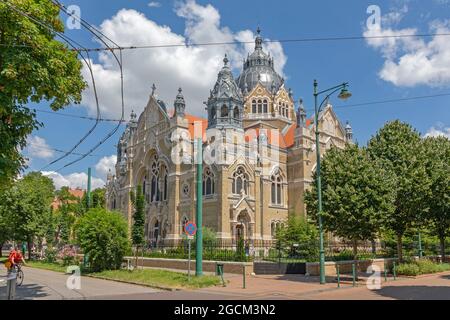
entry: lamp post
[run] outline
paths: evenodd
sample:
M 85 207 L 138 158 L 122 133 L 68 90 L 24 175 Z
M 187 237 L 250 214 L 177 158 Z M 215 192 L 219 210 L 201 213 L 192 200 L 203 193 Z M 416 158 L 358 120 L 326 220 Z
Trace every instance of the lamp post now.
M 328 101 L 329 97 L 335 93 L 340 90 L 341 91 L 338 96 L 339 99 L 345 100 L 351 97 L 351 93 L 347 89 L 348 85 L 347 81 L 341 84 L 322 91 L 318 91 L 318 85 L 317 80 L 314 80 L 314 89 L 315 117 L 315 124 L 316 146 L 316 161 L 317 175 L 318 217 L 319 227 L 320 263 L 320 283 L 325 285 L 325 264 L 324 241 L 323 233 L 322 216 L 322 200 L 320 166 L 321 161 L 320 154 L 320 137 L 318 120 L 321 109 L 325 101 Z M 318 106 L 318 96 L 327 93 L 328 93 L 322 102 Z

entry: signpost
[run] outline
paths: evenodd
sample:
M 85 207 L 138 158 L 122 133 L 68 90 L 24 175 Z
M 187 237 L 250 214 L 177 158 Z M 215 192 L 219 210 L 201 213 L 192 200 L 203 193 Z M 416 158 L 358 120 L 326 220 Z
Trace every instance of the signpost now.
M 196 233 L 197 231 L 197 227 L 195 223 L 190 221 L 189 221 L 185 224 L 184 229 L 186 234 L 188 238 L 188 281 L 190 281 L 191 259 L 191 241 Z

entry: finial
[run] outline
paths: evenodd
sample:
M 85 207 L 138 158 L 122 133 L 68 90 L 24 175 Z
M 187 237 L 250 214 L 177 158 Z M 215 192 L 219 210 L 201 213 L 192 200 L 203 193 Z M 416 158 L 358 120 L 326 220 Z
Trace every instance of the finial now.
M 182 92 L 182 88 L 180 86 L 178 90 L 179 94 L 183 93 Z
M 258 25 L 257 30 L 257 34 L 260 35 L 261 31 L 260 27 Z
M 223 60 L 224 64 L 224 66 L 228 66 L 227 65 L 229 61 L 227 57 L 227 54 L 225 54 L 225 56 Z
M 152 91 L 151 95 L 153 96 L 155 94 L 156 88 L 155 84 L 153 83 L 152 87 Z

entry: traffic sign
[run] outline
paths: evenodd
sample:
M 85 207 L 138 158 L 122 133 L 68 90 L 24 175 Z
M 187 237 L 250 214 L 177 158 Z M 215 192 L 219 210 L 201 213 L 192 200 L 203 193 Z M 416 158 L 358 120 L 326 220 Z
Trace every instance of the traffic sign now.
M 185 233 L 189 236 L 193 236 L 195 235 L 197 231 L 197 227 L 195 223 L 191 221 L 188 221 L 185 225 Z

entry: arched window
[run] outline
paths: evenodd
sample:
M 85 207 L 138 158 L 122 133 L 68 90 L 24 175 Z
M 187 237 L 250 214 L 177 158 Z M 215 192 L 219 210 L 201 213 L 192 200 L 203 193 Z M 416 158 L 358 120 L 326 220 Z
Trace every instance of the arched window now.
M 185 227 L 187 222 L 189 221 L 187 217 L 185 215 L 182 219 L 181 224 L 182 233 L 184 234 L 185 232 Z
M 168 197 L 168 176 L 167 171 L 164 176 L 164 196 L 163 200 L 166 201 Z
M 228 117 L 228 107 L 224 104 L 221 108 L 221 117 Z
M 235 119 L 239 119 L 239 108 L 236 106 L 233 111 L 233 116 Z
M 215 190 L 214 175 L 210 168 L 208 167 L 204 170 L 203 179 L 203 195 L 209 195 L 214 194 Z
M 257 113 L 257 107 L 256 100 L 253 100 L 252 103 L 252 112 L 253 114 Z
M 235 194 L 239 194 L 243 191 L 246 194 L 248 194 L 248 176 L 243 168 L 244 167 L 239 167 L 233 175 L 232 193 Z
M 258 100 L 258 113 L 262 113 L 262 100 Z
M 166 201 L 167 199 L 167 190 L 168 192 L 167 183 L 168 181 L 167 168 L 165 164 L 161 164 L 160 169 L 160 176 L 158 180 L 159 184 L 159 194 L 157 202 L 158 201 Z
M 279 171 L 278 171 L 273 175 L 271 177 L 271 202 L 272 204 L 281 205 L 282 203 L 282 188 L 283 190 L 282 183 L 282 178 Z
M 215 107 L 212 107 L 210 113 L 210 119 L 213 120 L 216 118 L 216 111 Z
M 159 169 L 158 164 L 156 156 L 153 162 L 152 161 L 151 170 L 151 183 L 150 202 L 152 203 L 158 201 L 159 201 L 158 183 Z
M 146 190 L 147 184 L 147 176 L 144 176 L 144 178 L 142 184 L 142 192 L 145 198 L 146 198 L 147 192 L 146 194 L 147 188 Z
M 268 103 L 266 99 L 264 99 L 263 102 L 263 113 L 267 113 L 268 111 Z

